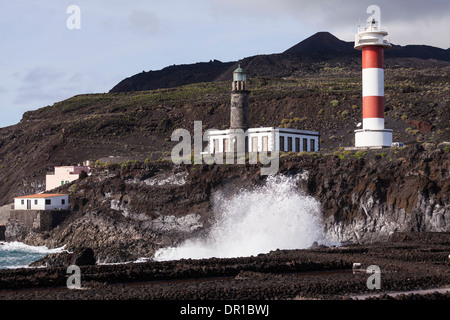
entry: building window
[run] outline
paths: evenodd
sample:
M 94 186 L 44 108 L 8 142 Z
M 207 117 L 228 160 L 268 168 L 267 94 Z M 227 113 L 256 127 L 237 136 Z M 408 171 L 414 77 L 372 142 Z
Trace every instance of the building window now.
M 252 137 L 252 151 L 254 152 L 258 152 L 258 137 Z
M 308 145 L 307 140 L 308 139 L 303 139 L 303 151 L 308 151 L 306 152 L 310 151 L 308 149 L 307 143 Z
M 21 201 L 21 205 L 24 205 L 24 200 L 22 199 Z
M 65 205 L 65 199 L 62 199 L 61 202 L 62 205 Z
M 219 151 L 219 140 L 217 139 L 213 139 L 213 153 L 218 153 Z
M 292 137 L 288 137 L 288 141 L 287 139 L 288 143 L 288 151 L 292 151 L 292 141 L 293 143 Z
M 280 145 L 279 149 L 280 151 L 284 151 L 285 150 L 284 147 L 285 143 L 284 142 L 284 136 L 280 136 Z
M 311 151 L 311 152 L 315 152 L 315 140 L 314 139 L 310 139 Z
M 268 138 L 267 136 L 263 136 L 262 139 L 262 151 L 265 152 L 269 151 L 268 148 Z
M 65 185 L 64 184 L 64 181 L 61 181 L 61 186 Z
M 70 181 L 65 181 L 65 184 L 68 184 L 69 182 Z
M 295 146 L 296 150 L 294 151 L 299 152 L 301 151 L 300 148 L 300 138 L 295 138 Z
M 36 198 L 34 201 L 34 205 L 38 205 L 38 200 Z
M 45 205 L 51 205 L 51 199 L 45 199 Z
M 230 152 L 229 147 L 229 141 L 228 139 L 224 139 L 223 142 L 223 151 L 226 152 Z

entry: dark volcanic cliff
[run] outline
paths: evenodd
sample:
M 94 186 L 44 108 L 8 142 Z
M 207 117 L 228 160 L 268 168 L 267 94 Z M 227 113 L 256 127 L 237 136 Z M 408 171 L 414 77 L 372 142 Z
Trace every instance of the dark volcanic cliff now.
M 260 175 L 259 165 L 189 165 L 175 166 L 170 163 L 136 163 L 99 168 L 94 175 L 64 187 L 60 191 L 71 192 L 72 215 L 61 225 L 52 231 L 44 233 L 19 233 L 13 224 L 8 226 L 8 236 L 25 242 L 53 247 L 65 245 L 70 250 L 80 247 L 92 247 L 98 261 L 127 261 L 150 256 L 159 248 L 176 244 L 185 239 L 204 234 L 214 220 L 213 207 L 214 193 L 225 190 L 231 195 L 264 184 L 266 178 Z M 295 179 L 299 192 L 304 192 L 318 200 L 321 204 L 323 229 L 328 238 L 344 242 L 369 242 L 386 240 L 394 231 L 450 231 L 450 153 L 447 147 L 436 148 L 429 144 L 426 149 L 419 146 L 406 147 L 402 149 L 378 150 L 358 152 L 342 151 L 329 155 L 292 155 L 282 157 L 279 174 L 289 176 Z

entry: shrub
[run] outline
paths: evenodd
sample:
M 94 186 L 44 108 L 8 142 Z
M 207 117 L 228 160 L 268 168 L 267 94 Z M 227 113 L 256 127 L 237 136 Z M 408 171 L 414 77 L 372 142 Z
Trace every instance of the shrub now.
M 339 101 L 337 100 L 333 100 L 329 103 L 334 107 L 335 107 L 339 105 Z

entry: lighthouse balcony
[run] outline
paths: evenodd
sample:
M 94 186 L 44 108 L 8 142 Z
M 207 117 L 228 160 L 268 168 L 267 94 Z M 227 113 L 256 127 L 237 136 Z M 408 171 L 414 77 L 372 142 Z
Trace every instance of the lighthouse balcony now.
M 386 48 L 391 47 L 391 45 L 389 39 L 385 39 L 383 34 L 381 33 L 370 32 L 366 32 L 364 33 L 358 33 L 355 37 L 355 46 L 354 44 L 355 49 L 360 49 L 364 46 L 373 45 L 378 46 L 382 46 Z

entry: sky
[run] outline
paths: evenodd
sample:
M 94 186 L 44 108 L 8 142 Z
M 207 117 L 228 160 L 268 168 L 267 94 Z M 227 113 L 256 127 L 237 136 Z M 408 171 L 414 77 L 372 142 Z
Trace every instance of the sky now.
M 370 15 L 365 12 L 370 4 L 378 5 L 381 10 L 381 24 L 388 28 L 390 41 L 396 45 L 423 44 L 446 49 L 450 47 L 450 1 L 446 0 L 349 0 L 345 1 L 331 0 L 159 0 L 15 0 L 2 2 L 0 13 L 0 127 L 10 126 L 19 122 L 24 112 L 47 106 L 79 94 L 107 92 L 120 81 L 142 71 L 159 70 L 167 66 L 209 61 L 215 59 L 225 62 L 234 61 L 259 54 L 280 53 L 317 32 L 328 31 L 342 40 L 353 41 L 359 23 L 363 24 Z M 76 5 L 80 11 L 67 10 L 71 5 Z

